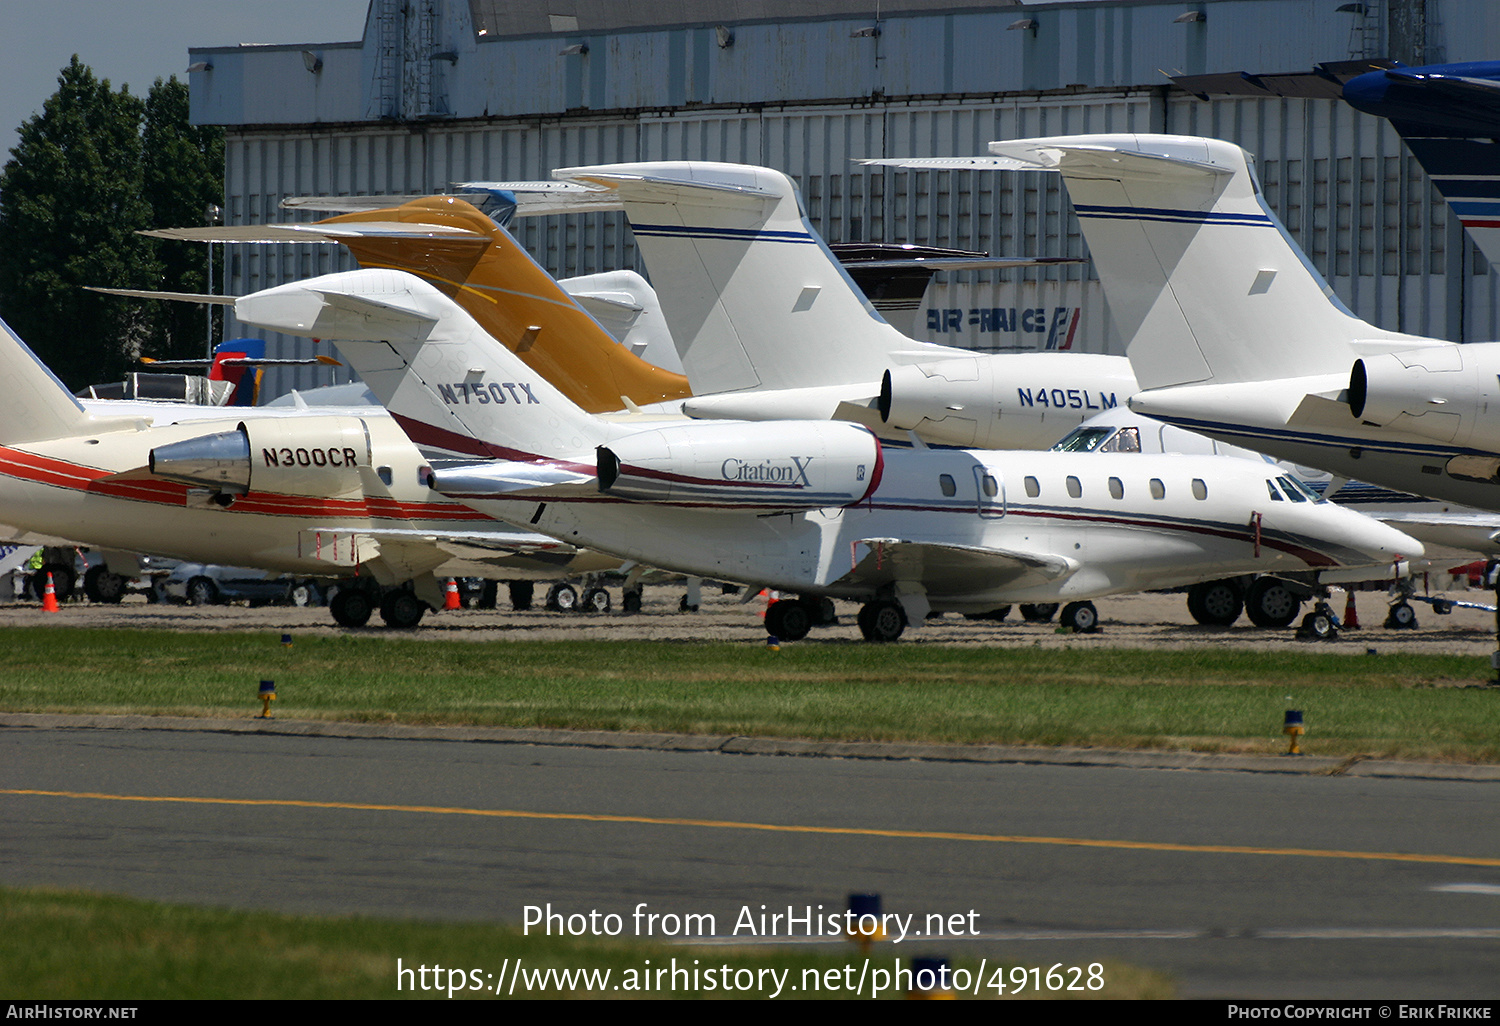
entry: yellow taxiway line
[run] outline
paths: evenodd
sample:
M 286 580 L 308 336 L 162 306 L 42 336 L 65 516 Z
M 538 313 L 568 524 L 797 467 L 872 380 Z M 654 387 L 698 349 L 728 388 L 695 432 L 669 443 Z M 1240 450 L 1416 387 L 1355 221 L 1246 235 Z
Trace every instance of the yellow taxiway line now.
M 149 803 L 321 809 L 530 820 L 545 820 L 664 826 L 802 834 L 1001 844 L 1021 844 L 1205 854 L 1280 856 L 1500 867 L 1500 858 L 1414 853 L 1198 844 L 1102 839 L 759 823 L 738 821 L 584 813 L 571 813 L 436 806 L 313 801 L 288 799 L 244 799 L 177 796 L 157 796 L 21 789 L 0 789 L 0 795 L 49 797 Z

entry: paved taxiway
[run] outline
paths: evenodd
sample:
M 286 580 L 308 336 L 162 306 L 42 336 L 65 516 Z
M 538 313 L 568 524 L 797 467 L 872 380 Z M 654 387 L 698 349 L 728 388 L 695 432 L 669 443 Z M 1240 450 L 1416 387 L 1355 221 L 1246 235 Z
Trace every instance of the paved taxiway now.
M 890 912 L 977 913 L 982 940 L 936 944 L 912 941 L 888 954 L 986 954 L 1044 967 L 1114 958 L 1171 972 L 1187 996 L 1496 998 L 1500 992 L 1500 827 L 1494 783 L 1125 769 L 759 757 L 429 741 L 317 738 L 186 732 L 17 728 L 0 731 L 0 882 L 77 887 L 170 900 L 302 911 L 520 922 L 524 905 L 549 903 L 562 912 L 629 912 L 641 901 L 658 913 L 714 913 L 726 934 L 742 905 L 841 907 L 848 891 L 878 890 Z

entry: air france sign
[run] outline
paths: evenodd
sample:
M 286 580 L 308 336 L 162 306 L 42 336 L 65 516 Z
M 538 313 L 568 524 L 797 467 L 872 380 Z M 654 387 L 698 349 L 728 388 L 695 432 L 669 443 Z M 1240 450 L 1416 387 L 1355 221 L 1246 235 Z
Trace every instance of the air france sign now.
M 1000 335 L 1031 336 L 1034 341 L 1043 343 L 1038 348 L 1054 351 L 1065 351 L 1071 349 L 1081 320 L 1082 306 L 1055 306 L 1051 307 L 931 307 L 926 310 L 926 327 L 928 332 L 937 335 L 958 333 L 970 336 L 986 347 L 998 347 Z

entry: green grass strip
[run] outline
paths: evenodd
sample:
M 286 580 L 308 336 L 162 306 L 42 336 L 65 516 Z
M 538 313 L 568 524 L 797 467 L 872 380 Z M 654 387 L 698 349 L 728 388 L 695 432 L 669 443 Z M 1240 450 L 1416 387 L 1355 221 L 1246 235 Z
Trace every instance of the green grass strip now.
M 779 976 L 783 998 L 846 997 L 864 959 L 851 944 L 792 948 L 682 947 L 656 943 L 526 936 L 515 926 L 470 923 L 448 924 L 341 917 L 317 917 L 182 906 L 72 892 L 0 889 L 0 990 L 8 1000 L 293 999 L 411 999 L 440 1001 L 500 997 L 718 998 L 769 997 Z M 1043 992 L 1024 996 L 1088 998 L 1162 998 L 1174 996 L 1171 983 L 1161 974 L 1104 962 L 1100 991 L 1048 992 L 1044 987 L 1048 966 L 1040 966 Z M 873 946 L 869 965 L 892 973 L 897 957 L 909 969 L 913 953 L 887 943 Z M 983 981 L 1011 983 L 1016 962 L 984 964 Z M 980 959 L 959 951 L 951 966 L 979 976 Z M 595 987 L 559 979 L 555 971 L 592 973 Z M 668 976 L 674 961 L 684 971 L 673 990 Z M 1087 965 L 1083 973 L 1058 979 L 1087 985 Z M 994 989 L 981 987 L 978 997 L 1001 997 Z
M 792 645 L 774 653 L 759 645 L 652 642 L 441 642 L 383 638 L 366 634 L 304 636 L 285 649 L 276 633 L 205 634 L 18 627 L 0 632 L 0 710 L 28 712 L 88 712 L 247 717 L 259 712 L 258 680 L 277 681 L 277 716 L 355 721 L 704 733 L 824 739 L 1060 745 L 1267 753 L 1284 750 L 1283 710 L 1302 709 L 1308 730 L 1303 747 L 1312 754 L 1500 762 L 1500 691 L 1480 687 L 1493 672 L 1474 657 L 1363 653 L 1363 649 L 1262 652 L 1212 647 L 1186 651 L 842 645 Z

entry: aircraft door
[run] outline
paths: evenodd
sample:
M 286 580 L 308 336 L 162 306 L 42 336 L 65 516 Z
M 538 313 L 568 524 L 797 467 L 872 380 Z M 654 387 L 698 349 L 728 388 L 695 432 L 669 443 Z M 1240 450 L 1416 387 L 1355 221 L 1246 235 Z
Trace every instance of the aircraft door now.
M 976 485 L 977 511 L 980 517 L 988 519 L 997 519 L 1005 516 L 1005 496 L 1003 476 L 999 471 L 981 464 L 977 464 L 972 468 Z

